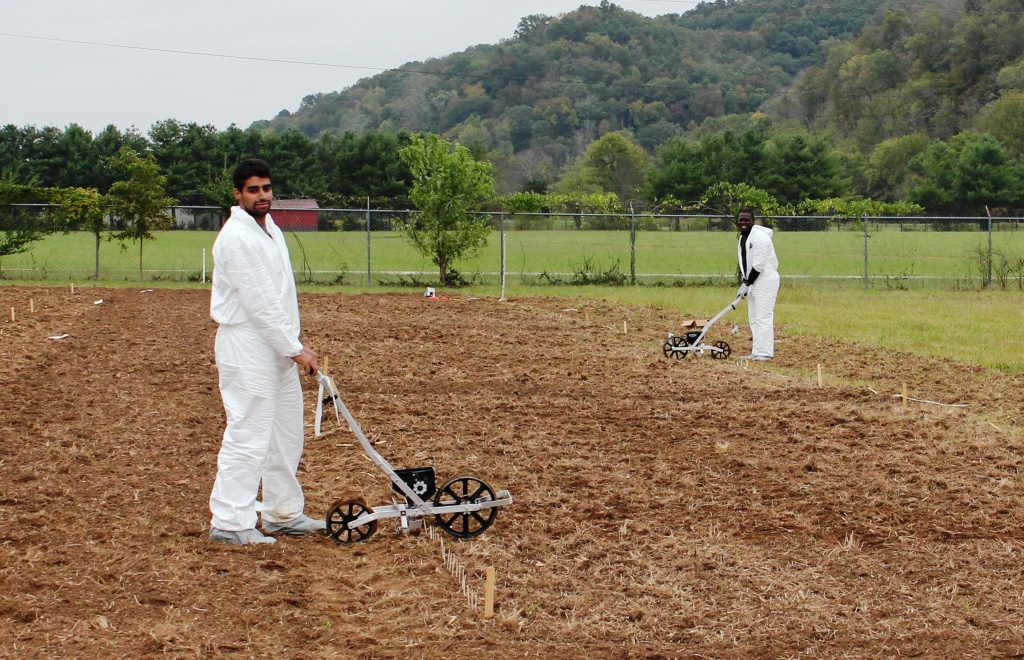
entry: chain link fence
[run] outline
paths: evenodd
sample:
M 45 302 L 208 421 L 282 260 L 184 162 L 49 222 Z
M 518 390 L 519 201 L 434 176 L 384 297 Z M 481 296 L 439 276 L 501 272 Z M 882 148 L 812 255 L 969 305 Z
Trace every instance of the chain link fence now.
M 515 287 L 551 285 L 610 285 L 683 286 L 736 282 L 736 224 L 731 217 L 707 215 L 520 213 L 487 213 L 493 232 L 479 254 L 455 263 L 448 283 Z M 851 220 L 828 217 L 786 216 L 761 219 L 775 229 L 774 241 L 784 279 L 849 288 L 922 288 L 971 289 L 994 288 L 1024 290 L 1024 236 L 1020 233 L 1020 218 L 956 217 L 869 217 Z M 177 207 L 170 210 L 176 228 L 154 233 L 152 241 L 122 245 L 110 239 L 110 228 L 98 234 L 86 231 L 63 232 L 51 225 L 47 206 L 17 205 L 0 210 L 0 239 L 15 227 L 35 226 L 47 232 L 42 239 L 25 245 L 25 251 L 0 257 L 0 278 L 11 280 L 58 281 L 209 281 L 213 266 L 210 251 L 225 213 L 213 207 Z M 275 219 L 284 228 L 299 283 L 369 286 L 436 286 L 438 267 L 414 249 L 404 231 L 416 214 L 407 210 L 315 209 L 289 214 L 275 212 Z

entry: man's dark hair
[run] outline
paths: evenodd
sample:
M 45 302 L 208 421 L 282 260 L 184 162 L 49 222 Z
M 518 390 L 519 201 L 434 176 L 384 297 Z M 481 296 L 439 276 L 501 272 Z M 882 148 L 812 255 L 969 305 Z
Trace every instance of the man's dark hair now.
M 235 190 L 242 190 L 247 180 L 254 176 L 264 178 L 271 178 L 271 171 L 270 167 L 265 161 L 258 159 L 248 159 L 240 162 L 236 167 L 232 175 L 232 181 Z
M 751 215 L 752 220 L 756 220 L 756 215 L 755 210 L 751 207 L 744 207 L 738 212 L 737 216 L 747 213 Z

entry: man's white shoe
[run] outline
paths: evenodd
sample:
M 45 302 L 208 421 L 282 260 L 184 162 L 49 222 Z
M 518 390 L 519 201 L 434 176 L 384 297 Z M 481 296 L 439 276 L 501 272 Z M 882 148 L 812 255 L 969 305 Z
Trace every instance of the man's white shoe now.
M 768 361 L 772 360 L 772 357 L 760 355 L 756 355 L 758 356 L 753 356 L 749 359 L 756 361 Z
M 289 521 L 282 523 L 272 523 L 267 521 L 263 521 L 262 525 L 264 532 L 269 534 L 280 533 L 291 535 L 298 535 L 311 534 L 324 531 L 326 528 L 326 521 L 314 519 L 300 513 L 299 516 Z
M 209 539 L 214 541 L 237 545 L 260 544 L 271 544 L 276 542 L 276 539 L 262 534 L 256 529 L 251 529 L 239 531 L 229 531 L 216 528 L 211 528 Z
M 741 360 L 753 360 L 757 359 L 757 356 L 750 354 L 751 355 L 742 356 L 737 359 Z

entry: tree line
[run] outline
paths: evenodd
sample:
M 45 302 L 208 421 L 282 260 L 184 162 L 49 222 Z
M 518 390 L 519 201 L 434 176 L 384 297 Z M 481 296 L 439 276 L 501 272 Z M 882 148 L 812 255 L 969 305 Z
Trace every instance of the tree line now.
M 293 130 L 276 135 L 233 126 L 221 132 L 211 126 L 170 120 L 155 123 L 145 135 L 134 129 L 121 131 L 112 125 L 95 135 L 74 123 L 65 128 L 6 125 L 0 129 L 0 174 L 42 188 L 90 188 L 105 194 L 121 176 L 109 160 L 125 147 L 138 155 L 151 157 L 166 180 L 166 192 L 178 205 L 231 205 L 230 171 L 243 158 L 260 157 L 273 164 L 275 191 L 286 197 L 314 197 L 326 205 L 347 204 L 355 200 L 399 198 L 407 196 L 411 177 L 398 156 L 398 150 L 409 142 L 409 134 L 376 132 L 325 137 L 314 141 Z
M 518 189 L 502 185 L 501 166 L 464 144 L 476 160 L 490 164 L 498 196 L 524 192 L 568 196 L 612 194 L 624 205 L 633 200 L 670 210 L 695 203 L 716 183 L 742 184 L 763 190 L 784 205 L 795 207 L 809 199 L 843 198 L 915 203 L 931 214 L 984 214 L 986 208 L 1012 214 L 1024 206 L 1024 160 L 991 134 L 966 130 L 945 141 L 918 133 L 883 141 L 864 157 L 823 134 L 812 133 L 796 120 L 781 121 L 758 114 L 739 124 L 707 122 L 700 129 L 671 140 L 652 153 L 641 146 L 630 131 L 614 131 L 597 138 L 552 181 L 527 181 Z M 410 144 L 412 133 L 375 131 L 308 138 L 294 129 L 280 134 L 233 127 L 218 132 L 214 127 L 169 120 L 155 124 L 147 135 L 110 126 L 96 135 L 72 123 L 67 129 L 6 126 L 0 129 L 0 175 L 10 182 L 45 189 L 87 188 L 105 195 L 122 176 L 111 160 L 124 149 L 153 161 L 166 182 L 164 193 L 178 205 L 228 206 L 233 203 L 229 175 L 236 162 L 247 157 L 262 157 L 273 165 L 276 195 L 286 198 L 313 197 L 325 208 L 365 208 L 368 199 L 376 208 L 409 208 L 413 175 L 398 153 Z

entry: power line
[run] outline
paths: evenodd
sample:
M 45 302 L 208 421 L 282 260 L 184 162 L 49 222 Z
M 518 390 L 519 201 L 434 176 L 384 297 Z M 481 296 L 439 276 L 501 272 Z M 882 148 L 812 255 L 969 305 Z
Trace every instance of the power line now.
M 0 36 L 33 40 L 111 48 L 153 52 L 178 55 L 187 55 L 238 60 L 326 67 L 368 70 L 381 72 L 395 70 L 382 68 L 307 61 L 258 57 L 184 50 L 109 43 L 30 35 L 0 32 Z

